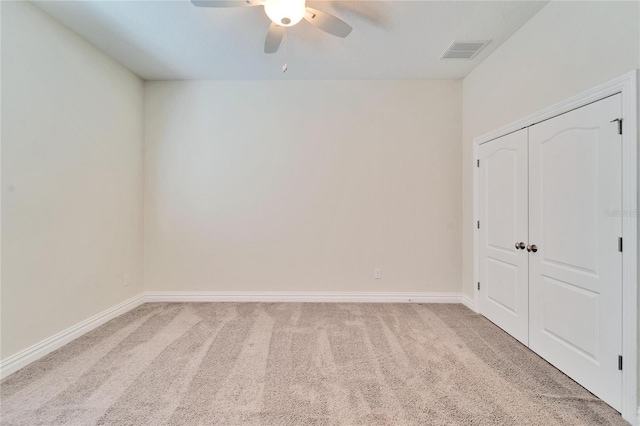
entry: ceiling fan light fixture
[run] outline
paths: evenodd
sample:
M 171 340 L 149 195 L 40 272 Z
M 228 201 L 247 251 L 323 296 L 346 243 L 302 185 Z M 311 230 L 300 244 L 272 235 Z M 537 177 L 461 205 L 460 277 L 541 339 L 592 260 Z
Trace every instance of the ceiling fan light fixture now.
M 306 5 L 305 4 L 305 0 L 267 0 L 264 5 L 264 10 L 267 15 L 275 24 L 286 27 L 292 26 L 298 23 L 304 17 Z

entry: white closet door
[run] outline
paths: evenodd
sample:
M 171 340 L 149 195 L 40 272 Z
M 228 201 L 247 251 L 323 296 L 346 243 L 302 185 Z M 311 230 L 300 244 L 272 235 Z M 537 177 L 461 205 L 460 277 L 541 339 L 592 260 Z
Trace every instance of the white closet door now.
M 486 143 L 479 147 L 480 166 L 478 171 L 479 241 L 480 306 L 481 314 L 526 345 L 528 341 L 528 258 L 525 248 L 528 234 L 527 130 L 525 129 Z
M 621 117 L 621 95 L 616 95 L 533 126 L 529 130 L 529 193 L 530 213 L 529 244 L 537 246 L 537 251 L 529 254 L 530 281 L 530 319 L 529 342 L 530 348 L 616 409 L 621 409 L 621 371 L 617 368 L 622 346 L 622 258 L 619 248 L 619 238 L 622 232 L 621 139 L 615 119 Z

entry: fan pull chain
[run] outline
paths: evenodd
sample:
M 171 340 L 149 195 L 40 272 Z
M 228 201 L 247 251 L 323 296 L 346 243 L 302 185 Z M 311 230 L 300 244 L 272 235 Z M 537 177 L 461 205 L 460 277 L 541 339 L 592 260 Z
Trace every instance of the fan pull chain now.
M 284 31 L 283 49 L 284 57 L 284 63 L 282 69 L 283 74 L 284 72 L 285 74 L 288 69 L 287 60 L 287 50 L 288 42 L 287 33 L 287 29 L 285 26 Z

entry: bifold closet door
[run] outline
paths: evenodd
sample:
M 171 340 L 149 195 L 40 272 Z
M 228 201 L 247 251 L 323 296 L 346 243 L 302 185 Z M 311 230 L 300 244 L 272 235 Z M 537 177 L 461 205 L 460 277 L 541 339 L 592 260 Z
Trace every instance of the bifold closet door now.
M 622 230 L 621 136 L 615 119 L 621 117 L 621 95 L 616 95 L 529 127 L 529 246 L 538 248 L 529 253 L 529 319 L 529 347 L 613 407 L 620 410 L 622 373 L 619 369 L 619 357 L 622 347 L 622 254 L 618 245 Z
M 525 249 L 528 233 L 527 130 L 525 129 L 483 144 L 479 146 L 478 192 L 480 305 L 480 313 L 526 345 L 528 341 L 528 257 Z

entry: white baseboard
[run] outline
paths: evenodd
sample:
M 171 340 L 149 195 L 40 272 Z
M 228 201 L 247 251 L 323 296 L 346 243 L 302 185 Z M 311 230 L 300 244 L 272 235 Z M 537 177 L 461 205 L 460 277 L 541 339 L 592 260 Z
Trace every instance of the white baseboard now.
M 114 318 L 127 312 L 144 303 L 144 298 L 142 293 L 89 318 L 40 342 L 4 360 L 0 361 L 0 378 L 3 378 L 35 361 Z
M 144 303 L 155 302 L 301 302 L 386 303 L 465 303 L 462 295 L 457 293 L 431 293 L 427 292 L 415 293 L 388 292 L 382 293 L 350 292 L 214 292 L 210 291 L 166 292 L 153 291 L 142 293 L 85 320 L 30 347 L 0 362 L 0 379 L 7 376 L 105 323 L 110 320 L 131 310 Z
M 170 292 L 153 291 L 144 293 L 145 302 L 322 302 L 335 303 L 339 302 L 346 303 L 463 303 L 462 295 L 457 293 L 431 293 L 427 292 L 415 293 L 385 292 L 256 292 L 228 292 L 206 291 Z
M 467 307 L 468 308 L 475 312 L 477 312 L 473 299 L 469 298 L 468 297 L 463 295 L 461 298 L 461 303 Z

